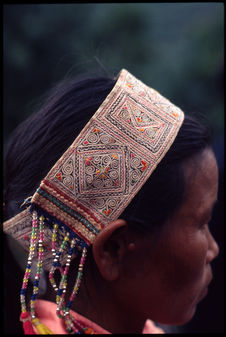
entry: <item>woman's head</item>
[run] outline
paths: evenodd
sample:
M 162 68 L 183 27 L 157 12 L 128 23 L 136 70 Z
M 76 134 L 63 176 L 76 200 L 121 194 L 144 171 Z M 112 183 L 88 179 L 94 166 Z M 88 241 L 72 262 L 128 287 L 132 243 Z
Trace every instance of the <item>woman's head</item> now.
M 113 294 L 115 289 L 119 295 L 122 283 L 126 289 L 122 295 L 120 305 L 129 308 L 134 311 L 131 301 L 126 300 L 126 296 L 136 301 L 148 299 L 155 294 L 161 296 L 160 292 L 150 292 L 148 297 L 130 280 L 139 280 L 139 286 L 143 287 L 141 280 L 139 270 L 146 275 L 144 285 L 147 292 L 149 282 L 151 288 L 163 291 L 162 285 L 170 294 L 177 296 L 166 280 L 172 278 L 179 279 L 178 269 L 170 271 L 165 263 L 169 262 L 168 256 L 164 255 L 168 242 L 177 252 L 177 245 L 184 241 L 178 240 L 176 234 L 186 227 L 188 214 L 184 223 L 180 214 L 182 208 L 187 206 L 192 213 L 197 214 L 197 204 L 189 204 L 189 200 L 194 201 L 198 193 L 206 194 L 206 190 L 198 189 L 196 178 L 201 182 L 202 187 L 212 191 L 212 198 L 209 203 L 213 202 L 217 186 L 216 166 L 213 155 L 210 149 L 210 137 L 208 129 L 191 117 L 186 117 L 173 144 L 148 180 L 123 212 L 118 220 L 106 227 L 97 237 L 93 246 L 92 262 L 95 266 L 104 284 L 110 286 Z M 43 178 L 54 164 L 70 145 L 93 114 L 104 100 L 115 84 L 114 80 L 103 78 L 88 78 L 80 81 L 72 81 L 68 84 L 59 87 L 39 112 L 35 114 L 22 124 L 15 132 L 9 144 L 6 156 L 6 204 L 7 218 L 15 215 L 19 210 L 19 206 L 25 198 L 33 194 Z M 137 309 L 138 315 L 153 314 L 155 320 L 166 321 L 166 315 L 158 316 L 157 311 L 153 312 L 147 303 L 143 310 Z M 213 182 L 210 178 L 210 172 L 205 176 L 204 165 L 214 172 Z M 193 178 L 197 190 L 193 189 L 187 175 Z M 178 255 L 184 258 L 188 251 L 178 251 Z M 170 235 L 165 236 L 169 227 L 169 234 L 174 233 L 174 240 L 170 241 Z M 159 269 L 154 268 L 153 261 L 158 261 Z M 150 252 L 154 257 L 149 265 Z M 121 258 L 118 269 L 118 257 L 121 253 Z M 143 265 L 152 271 L 148 274 Z M 134 296 L 128 296 L 131 290 Z M 206 255 L 203 248 L 202 256 Z M 114 255 L 116 264 L 114 268 Z M 105 261 L 102 257 L 109 258 Z M 176 260 L 171 263 L 176 265 Z M 135 276 L 131 275 L 132 269 Z M 125 242 L 129 245 L 124 247 Z M 131 268 L 132 264 L 136 269 Z
M 208 225 L 213 207 L 217 199 L 218 183 L 218 173 L 216 161 L 213 153 L 210 148 L 206 148 L 202 153 L 188 159 L 184 163 L 185 191 L 183 201 L 178 208 L 165 222 L 159 235 L 139 235 L 128 230 L 127 223 L 123 220 L 117 220 L 99 235 L 94 243 L 93 250 L 95 260 L 102 277 L 106 280 L 105 285 L 110 288 L 105 293 L 110 293 L 110 304 L 114 298 L 118 306 L 119 319 L 123 312 L 130 312 L 130 319 L 134 317 L 142 319 L 149 317 L 155 321 L 164 324 L 181 325 L 189 321 L 195 313 L 197 305 L 206 294 L 208 286 L 212 279 L 212 272 L 211 265 L 219 250 L 218 246 L 211 234 Z

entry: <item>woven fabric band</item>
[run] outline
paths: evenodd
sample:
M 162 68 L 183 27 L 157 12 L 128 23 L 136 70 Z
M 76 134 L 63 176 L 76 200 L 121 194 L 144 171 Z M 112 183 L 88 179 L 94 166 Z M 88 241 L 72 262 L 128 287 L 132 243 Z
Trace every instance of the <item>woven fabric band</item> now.
M 39 209 L 52 218 L 66 226 L 84 240 L 88 245 L 93 243 L 96 236 L 102 228 L 117 219 L 144 184 L 158 164 L 163 158 L 175 139 L 185 116 L 181 110 L 153 89 L 147 86 L 130 74 L 127 70 L 123 69 L 119 74 L 116 84 L 110 93 L 71 145 L 52 168 L 43 180 L 31 200 L 31 209 Z M 4 231 L 12 234 L 14 224 L 22 219 L 28 219 L 30 213 L 26 210 L 4 224 Z

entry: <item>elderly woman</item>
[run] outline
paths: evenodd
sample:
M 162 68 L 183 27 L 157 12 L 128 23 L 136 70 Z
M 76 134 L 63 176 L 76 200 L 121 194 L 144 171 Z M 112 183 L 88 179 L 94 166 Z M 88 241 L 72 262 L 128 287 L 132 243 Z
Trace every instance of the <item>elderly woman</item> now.
M 28 260 L 21 291 L 21 318 L 25 334 L 94 333 L 159 333 L 164 332 L 153 324 L 182 325 L 189 321 L 195 313 L 197 305 L 206 295 L 212 278 L 211 263 L 218 254 L 218 246 L 211 234 L 208 225 L 218 192 L 218 169 L 212 149 L 209 129 L 195 119 L 186 115 L 177 107 L 153 89 L 147 86 L 123 68 L 116 79 L 104 78 L 81 78 L 59 86 L 52 94 L 44 106 L 20 125 L 15 131 L 8 145 L 6 159 L 6 189 L 5 193 L 6 219 L 3 230 L 20 242 L 28 252 Z M 39 284 L 44 274 L 43 269 L 48 273 L 50 282 L 44 299 L 38 299 Z M 21 203 L 26 208 L 21 211 Z

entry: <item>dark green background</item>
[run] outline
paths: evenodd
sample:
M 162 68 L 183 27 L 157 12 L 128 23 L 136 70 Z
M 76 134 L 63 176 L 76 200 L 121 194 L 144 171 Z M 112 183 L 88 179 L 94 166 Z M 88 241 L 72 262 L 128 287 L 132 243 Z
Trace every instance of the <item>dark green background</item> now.
M 144 82 L 157 90 L 185 111 L 206 114 L 213 126 L 218 158 L 222 164 L 222 142 L 224 131 L 224 25 L 224 3 L 213 3 L 169 3 L 69 4 L 4 5 L 3 20 L 4 91 L 3 122 L 4 145 L 14 128 L 31 113 L 38 108 L 44 100 L 46 92 L 62 80 L 86 72 L 117 74 L 124 67 Z M 193 332 L 223 332 L 224 319 L 223 290 L 224 283 L 222 271 L 223 251 L 215 264 L 216 280 L 208 297 L 201 304 L 194 319 L 178 331 Z M 223 250 L 223 223 L 214 231 Z M 221 197 L 217 221 L 222 221 L 223 200 Z M 221 173 L 224 168 L 221 163 Z
M 93 71 L 100 72 L 99 62 L 111 74 L 117 74 L 120 69 L 124 67 L 147 84 L 153 87 L 187 112 L 195 111 L 207 114 L 217 134 L 223 131 L 223 55 L 224 51 L 223 38 L 223 3 L 158 3 L 94 4 L 62 4 L 4 5 L 4 141 L 17 124 L 37 108 L 47 90 L 64 78 L 70 77 L 82 72 Z

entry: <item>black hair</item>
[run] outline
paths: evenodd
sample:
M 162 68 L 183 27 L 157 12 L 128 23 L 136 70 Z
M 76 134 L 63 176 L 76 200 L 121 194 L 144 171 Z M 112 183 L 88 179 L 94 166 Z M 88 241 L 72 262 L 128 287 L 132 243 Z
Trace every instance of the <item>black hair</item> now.
M 20 125 L 13 133 L 6 149 L 5 164 L 5 190 L 6 220 L 20 211 L 20 206 L 24 199 L 33 194 L 41 181 L 55 163 L 71 144 L 114 86 L 115 80 L 105 77 L 85 77 L 81 79 L 74 79 L 60 85 L 54 90 L 47 101 L 39 111 L 33 114 Z M 186 116 L 184 121 L 172 146 L 155 170 L 151 176 L 124 211 L 120 217 L 126 219 L 132 228 L 150 232 L 154 229 L 159 228 L 172 213 L 179 207 L 183 200 L 185 185 L 183 162 L 187 159 L 200 152 L 210 145 L 211 139 L 209 128 L 192 117 Z
M 184 168 L 187 160 L 191 158 L 199 159 L 202 152 L 207 148 L 211 147 L 212 139 L 212 131 L 204 116 L 199 115 L 199 119 L 192 116 L 185 115 L 184 121 L 174 142 L 164 157 L 153 172 L 151 176 L 121 215 L 121 218 L 125 219 L 133 228 L 146 233 L 151 233 L 161 228 L 165 221 L 176 212 L 185 199 L 186 193 L 186 184 Z

